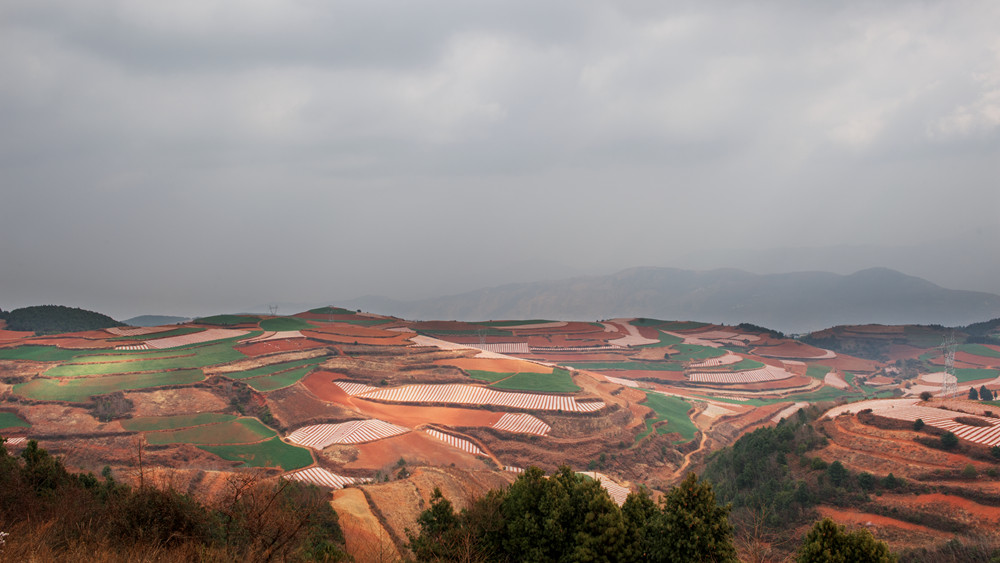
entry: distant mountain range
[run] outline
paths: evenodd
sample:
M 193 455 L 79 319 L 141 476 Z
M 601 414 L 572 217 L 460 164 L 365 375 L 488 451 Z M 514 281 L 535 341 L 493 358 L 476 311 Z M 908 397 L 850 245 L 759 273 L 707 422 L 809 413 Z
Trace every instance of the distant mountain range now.
M 706 271 L 645 267 L 625 270 L 612 275 L 504 285 L 450 296 L 413 301 L 399 301 L 377 296 L 363 297 L 341 304 L 346 307 L 411 319 L 472 320 L 544 318 L 589 320 L 628 316 L 635 316 L 732 324 L 748 322 L 791 333 L 804 333 L 841 324 L 933 324 L 960 326 L 1000 316 L 1000 296 L 989 293 L 947 289 L 920 278 L 884 268 L 872 268 L 845 275 L 817 271 L 762 275 L 734 269 L 719 269 Z

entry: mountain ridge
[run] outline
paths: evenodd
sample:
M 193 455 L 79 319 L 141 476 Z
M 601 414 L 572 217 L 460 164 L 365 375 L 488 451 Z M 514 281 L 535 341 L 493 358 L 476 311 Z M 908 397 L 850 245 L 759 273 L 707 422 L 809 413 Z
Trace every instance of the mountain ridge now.
M 802 333 L 842 324 L 939 324 L 957 327 L 1000 316 L 1000 296 L 988 293 L 943 288 L 927 280 L 886 268 L 868 268 L 846 275 L 820 271 L 793 272 L 781 274 L 756 274 L 730 267 L 703 271 L 656 267 L 634 267 L 606 276 L 588 276 L 560 280 L 509 284 L 423 300 L 402 301 L 380 296 L 367 296 L 344 302 L 345 306 L 404 318 L 474 320 L 505 318 L 530 318 L 591 319 L 635 316 L 686 319 L 728 324 L 748 322 L 792 333 Z

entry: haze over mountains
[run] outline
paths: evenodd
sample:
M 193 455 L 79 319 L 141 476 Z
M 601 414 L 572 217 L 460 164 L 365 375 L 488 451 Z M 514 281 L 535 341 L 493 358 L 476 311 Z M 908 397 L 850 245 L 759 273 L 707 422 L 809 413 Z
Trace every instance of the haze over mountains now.
M 525 318 L 594 319 L 628 316 L 686 319 L 729 324 L 749 322 L 790 333 L 802 333 L 842 324 L 939 324 L 957 326 L 1000 316 L 1000 296 L 989 293 L 948 289 L 888 268 L 872 268 L 845 275 L 817 271 L 762 275 L 735 269 L 719 269 L 706 271 L 646 267 L 627 269 L 612 275 L 504 285 L 454 295 L 414 301 L 401 301 L 371 295 L 343 303 L 349 307 L 411 319 L 475 320 Z

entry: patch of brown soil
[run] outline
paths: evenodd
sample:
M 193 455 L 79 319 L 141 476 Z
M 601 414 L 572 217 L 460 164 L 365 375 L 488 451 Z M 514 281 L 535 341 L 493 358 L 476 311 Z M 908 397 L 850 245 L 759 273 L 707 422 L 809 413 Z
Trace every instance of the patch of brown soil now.
M 115 422 L 101 423 L 87 409 L 56 404 L 36 404 L 27 409 L 21 409 L 20 413 L 24 419 L 32 425 L 30 432 L 31 437 L 65 436 L 124 431 L 119 423 Z
M 188 388 L 153 390 L 148 392 L 138 391 L 125 392 L 126 398 L 132 400 L 134 405 L 133 416 L 164 416 L 224 411 L 229 408 L 228 402 L 209 391 L 201 388 L 187 387 Z
M 879 502 L 890 505 L 897 505 L 926 513 L 938 513 L 978 529 L 982 533 L 997 535 L 996 527 L 1000 520 L 1000 511 L 996 507 L 983 505 L 962 497 L 939 493 L 928 494 L 884 494 L 879 498 Z
M 832 367 L 840 371 L 863 372 L 872 372 L 876 371 L 880 368 L 880 364 L 875 361 L 839 354 L 836 358 L 817 360 L 816 363 Z
M 12 331 L 4 329 L 0 329 L 0 341 L 12 341 L 30 337 L 34 336 L 34 333 L 29 331 Z M 1 323 L 6 321 L 0 321 Z
M 337 513 L 346 541 L 346 550 L 357 563 L 379 563 L 402 560 L 402 555 L 393 542 L 391 537 L 373 513 L 363 492 L 357 488 L 348 488 L 333 491 L 331 505 Z
M 882 516 L 851 509 L 840 509 L 827 506 L 818 506 L 817 509 L 823 517 L 828 517 L 838 523 L 846 526 L 850 529 L 866 528 L 878 539 L 885 541 L 894 549 L 917 546 L 927 546 L 953 538 L 951 534 L 927 527 Z
M 446 407 L 427 407 L 381 403 L 354 398 L 352 404 L 358 410 L 368 416 L 411 428 L 431 423 L 441 425 L 457 427 L 490 426 L 501 418 L 502 413 L 487 410 Z
M 423 465 L 450 466 L 474 470 L 486 468 L 485 458 L 465 452 L 447 444 L 421 431 L 414 431 L 369 443 L 354 445 L 358 453 L 357 458 L 343 466 L 347 469 L 368 471 L 391 470 L 398 460 L 403 459 L 411 466 Z
M 753 353 L 762 356 L 775 358 L 796 359 L 813 359 L 821 357 L 827 353 L 826 351 L 807 344 L 791 340 L 784 340 L 779 344 L 765 347 L 761 346 L 753 349 Z
M 306 388 L 297 384 L 269 393 L 267 397 L 267 402 L 271 412 L 278 421 L 281 429 L 293 429 L 312 424 L 350 420 L 359 418 L 358 413 L 344 405 L 322 401 Z

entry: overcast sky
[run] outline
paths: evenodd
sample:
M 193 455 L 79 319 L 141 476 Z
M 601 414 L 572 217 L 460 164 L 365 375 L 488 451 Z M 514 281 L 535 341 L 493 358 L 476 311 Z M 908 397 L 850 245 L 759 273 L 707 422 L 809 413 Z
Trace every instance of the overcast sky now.
M 1000 100 L 1000 3 L 994 1 L 524 2 L 385 2 L 153 0 L 4 0 L 0 13 L 0 309 L 52 302 L 95 309 L 122 318 L 144 313 L 189 315 L 238 310 L 270 301 L 324 302 L 376 293 L 406 300 L 514 281 L 610 272 L 633 265 L 694 265 L 693 257 L 784 247 L 919 245 L 958 236 L 980 237 L 988 265 L 1000 263 Z M 952 288 L 983 274 L 972 260 L 966 272 L 952 272 Z

